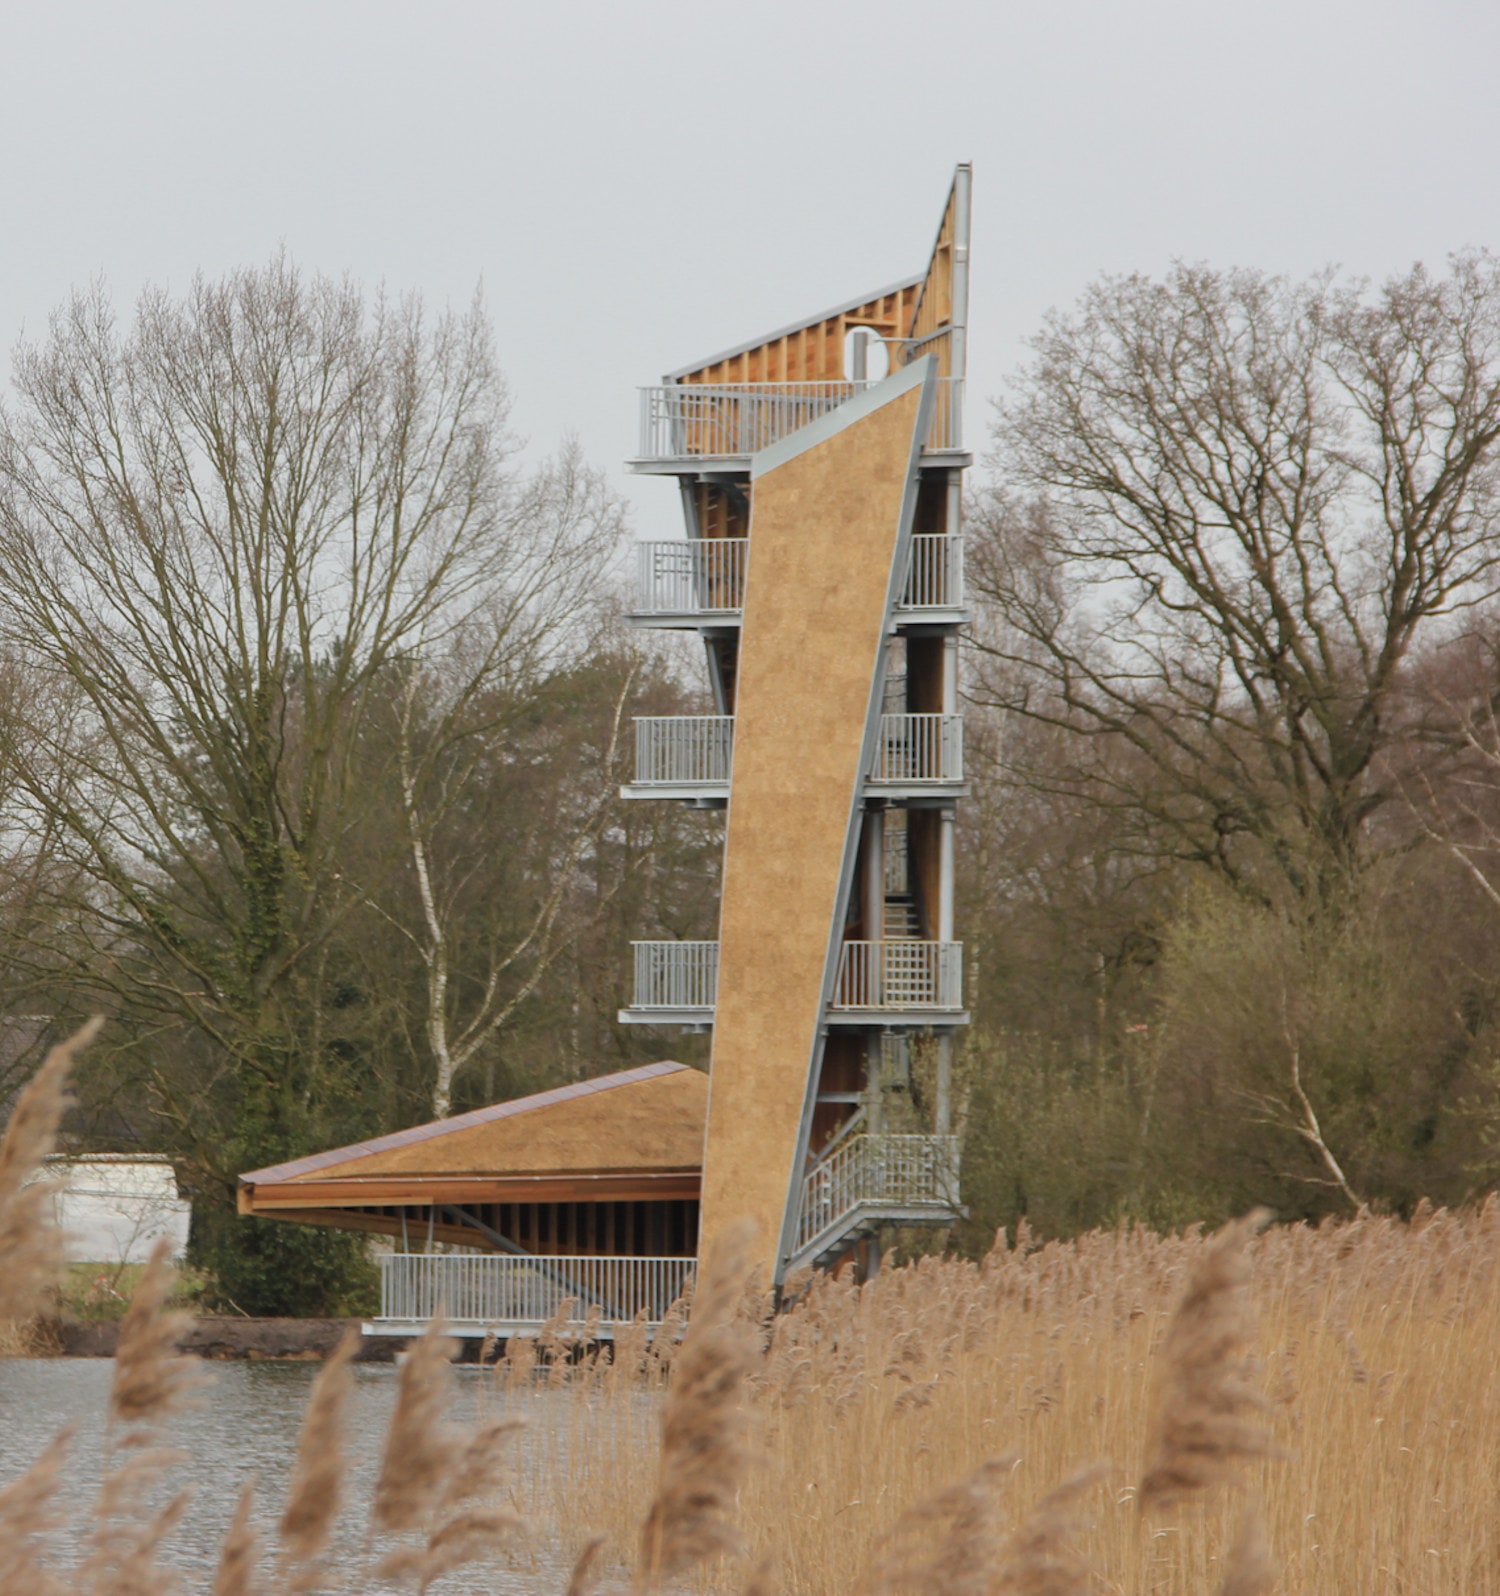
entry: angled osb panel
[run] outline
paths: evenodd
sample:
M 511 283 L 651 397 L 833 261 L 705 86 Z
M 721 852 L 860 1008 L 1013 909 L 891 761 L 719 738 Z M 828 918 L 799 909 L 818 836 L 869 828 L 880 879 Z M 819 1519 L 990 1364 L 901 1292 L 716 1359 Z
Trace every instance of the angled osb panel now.
M 896 576 L 913 512 L 921 428 L 931 407 L 931 361 L 903 371 L 757 457 L 736 708 L 736 725 L 722 892 L 719 971 L 703 1183 L 705 1246 L 723 1226 L 745 1215 L 755 1221 L 763 1260 L 773 1264 L 793 1187 L 831 964 L 839 940 L 861 784 Z

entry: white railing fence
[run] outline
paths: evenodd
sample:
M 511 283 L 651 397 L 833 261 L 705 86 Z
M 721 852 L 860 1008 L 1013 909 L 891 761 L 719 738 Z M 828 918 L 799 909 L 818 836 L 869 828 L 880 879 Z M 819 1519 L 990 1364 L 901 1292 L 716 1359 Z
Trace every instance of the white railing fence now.
M 730 716 L 635 716 L 635 787 L 723 786 L 731 780 L 734 717 Z M 959 715 L 925 714 L 889 714 L 881 716 L 880 733 L 867 779 L 881 783 L 957 782 L 963 778 L 963 718 Z
M 637 546 L 637 610 L 644 614 L 736 613 L 742 608 L 748 539 L 742 538 L 700 538 L 643 542 Z
M 692 1009 L 712 1010 L 716 999 L 719 945 L 717 941 L 637 941 L 632 943 L 634 954 L 634 1008 L 671 1010 Z
M 872 383 L 841 381 L 726 385 L 686 383 L 642 387 L 640 459 L 667 460 L 700 456 L 727 457 L 747 456 L 765 448 L 839 407 Z M 962 380 L 943 378 L 938 380 L 934 418 L 925 447 L 946 451 L 961 448 Z
M 919 1010 L 961 1011 L 963 943 L 898 938 L 875 941 L 849 941 L 841 944 L 832 1008 L 836 1009 Z M 634 941 L 634 1010 L 712 1010 L 716 1000 L 719 944 L 715 941 Z
M 903 609 L 944 609 L 961 607 L 964 601 L 964 540 L 962 534 L 915 534 L 911 540 L 911 559 L 907 580 L 898 606 Z
M 876 782 L 960 781 L 963 776 L 963 717 L 958 714 L 888 714 L 881 717 L 879 740 L 868 778 Z
M 526 1257 L 500 1254 L 468 1253 L 460 1254 L 393 1254 L 381 1257 L 381 1319 L 423 1322 L 441 1309 L 449 1322 L 486 1324 L 548 1320 L 571 1298 L 567 1323 L 582 1323 L 596 1310 L 604 1322 L 628 1322 L 644 1310 L 649 1323 L 660 1323 L 671 1303 L 681 1296 L 695 1264 L 692 1258 L 601 1256 L 571 1257 Z
M 799 1252 L 827 1233 L 833 1238 L 840 1223 L 861 1208 L 954 1210 L 958 1205 L 959 1143 L 958 1137 L 914 1134 L 862 1134 L 849 1137 L 810 1170 L 803 1181 L 798 1218 L 797 1248 Z
M 657 540 L 638 543 L 635 613 L 639 615 L 736 615 L 742 610 L 749 541 L 748 537 Z M 958 608 L 963 604 L 964 584 L 963 536 L 959 534 L 917 534 L 911 540 L 911 559 L 906 583 L 898 602 L 898 611 Z
M 660 786 L 726 783 L 730 780 L 733 716 L 635 717 L 636 756 L 634 781 L 637 786 Z
M 876 941 L 848 941 L 842 944 L 832 1007 L 839 1009 L 928 1009 L 957 1011 L 962 1008 L 962 943 L 906 939 L 893 939 Z

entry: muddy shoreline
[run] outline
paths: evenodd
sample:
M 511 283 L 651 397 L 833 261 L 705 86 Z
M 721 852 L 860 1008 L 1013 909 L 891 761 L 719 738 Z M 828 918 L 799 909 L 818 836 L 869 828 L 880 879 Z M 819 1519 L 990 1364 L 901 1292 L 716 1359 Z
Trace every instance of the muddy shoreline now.
M 181 1351 L 207 1359 L 320 1361 L 328 1356 L 349 1329 L 360 1329 L 359 1319 L 251 1318 L 207 1315 L 196 1317 L 177 1344 Z M 54 1320 L 46 1325 L 47 1348 L 57 1356 L 109 1358 L 115 1354 L 120 1324 Z M 390 1362 L 406 1344 L 405 1338 L 363 1336 L 354 1361 L 364 1363 Z

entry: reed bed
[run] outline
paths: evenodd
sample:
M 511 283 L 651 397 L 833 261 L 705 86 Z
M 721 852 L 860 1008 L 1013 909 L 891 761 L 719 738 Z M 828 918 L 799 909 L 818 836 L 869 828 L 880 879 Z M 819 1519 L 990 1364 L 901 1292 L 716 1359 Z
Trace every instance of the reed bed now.
M 733 1237 L 707 1262 L 684 1337 L 685 1302 L 653 1339 L 636 1323 L 609 1346 L 588 1325 L 572 1340 L 561 1317 L 534 1339 L 515 1339 L 490 1368 L 475 1425 L 452 1425 L 449 1350 L 438 1324 L 414 1346 L 401 1371 L 363 1556 L 332 1566 L 329 1538 L 344 1501 L 348 1344 L 321 1371 L 294 1459 L 290 1502 L 263 1542 L 248 1492 L 225 1538 L 211 1587 L 216 1596 L 408 1587 L 423 1592 L 474 1566 L 545 1548 L 568 1596 L 710 1590 L 773 1596 L 1083 1596 L 1103 1592 L 1233 1596 L 1500 1592 L 1500 1337 L 1500 1204 L 1269 1230 L 1257 1214 L 1210 1236 L 1123 1229 L 1045 1245 L 1002 1236 L 982 1264 L 928 1256 L 863 1284 L 826 1276 L 799 1284 L 780 1314 L 746 1266 L 744 1237 Z M 56 1503 L 69 1442 L 65 1434 L 0 1491 L 0 1596 L 157 1596 L 179 1588 L 166 1551 L 191 1498 L 158 1490 L 182 1460 L 168 1448 L 171 1413 L 193 1397 L 194 1367 L 175 1353 L 170 1270 L 158 1255 L 137 1284 L 113 1377 L 104 1482 L 87 1523 L 63 1523 Z M 22 1099 L 0 1146 L 0 1276 L 12 1266 L 6 1308 L 24 1323 L 57 1245 L 24 1180 L 52 1145 L 71 1050 L 61 1050 Z
M 1500 1591 L 1500 1211 L 1494 1199 L 1471 1213 L 1420 1211 L 1409 1223 L 1376 1216 L 1237 1237 L 1226 1276 L 1220 1238 L 1125 1229 L 1038 1246 L 1024 1234 L 1000 1241 L 982 1265 L 929 1256 L 862 1285 L 825 1277 L 766 1328 L 767 1352 L 750 1386 L 755 1464 L 739 1496 L 745 1559 L 704 1575 L 709 1588 L 736 1590 L 755 1566 L 770 1565 L 788 1596 L 889 1589 L 881 1567 L 913 1562 L 910 1525 L 892 1535 L 916 1503 L 951 1538 L 953 1490 L 990 1469 L 997 1545 L 1018 1534 L 1064 1482 L 1076 1481 L 1068 1539 L 1087 1575 L 1038 1589 L 1171 1593 L 1279 1591 L 1294 1596 Z M 519 1505 L 548 1537 L 604 1533 L 603 1563 L 626 1564 L 653 1488 L 657 1419 L 633 1393 L 662 1378 L 649 1368 L 632 1382 L 583 1365 L 533 1436 Z M 1004 1590 L 996 1551 L 988 1582 L 953 1588 Z M 1212 1287 L 1194 1312 L 1194 1280 Z

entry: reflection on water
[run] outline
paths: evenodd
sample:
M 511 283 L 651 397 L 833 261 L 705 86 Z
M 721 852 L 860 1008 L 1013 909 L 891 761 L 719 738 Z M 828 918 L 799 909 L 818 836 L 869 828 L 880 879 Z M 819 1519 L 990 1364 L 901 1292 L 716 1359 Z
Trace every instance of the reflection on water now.
M 195 1494 L 184 1520 L 161 1559 L 187 1573 L 189 1587 L 207 1589 L 219 1545 L 245 1481 L 255 1480 L 258 1522 L 269 1536 L 283 1507 L 302 1412 L 318 1365 L 267 1361 L 205 1364 L 213 1382 L 200 1390 L 196 1405 L 170 1423 L 166 1438 L 189 1456 L 172 1474 L 165 1495 L 187 1484 Z M 0 1484 L 7 1483 L 29 1465 L 62 1426 L 75 1427 L 62 1506 L 85 1520 L 100 1482 L 106 1405 L 114 1364 L 108 1359 L 0 1359 Z M 351 1473 L 336 1551 L 347 1557 L 357 1555 L 362 1545 L 379 1454 L 394 1397 L 397 1371 L 390 1365 L 356 1365 L 347 1422 Z M 567 1578 L 538 1548 L 536 1556 L 520 1553 L 513 1568 L 481 1566 L 446 1577 L 437 1588 L 444 1593 L 491 1592 L 504 1596 L 538 1596 L 563 1589 Z M 472 1423 L 486 1406 L 477 1370 L 456 1369 L 453 1419 Z

